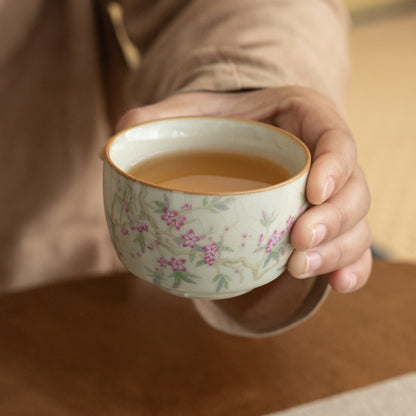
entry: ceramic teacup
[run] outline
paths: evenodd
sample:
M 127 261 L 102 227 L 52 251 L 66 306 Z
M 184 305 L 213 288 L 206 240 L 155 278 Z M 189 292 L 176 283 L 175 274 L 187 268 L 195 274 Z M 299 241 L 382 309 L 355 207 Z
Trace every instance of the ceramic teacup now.
M 240 119 L 216 117 L 180 117 L 147 122 L 122 131 L 113 137 L 106 147 L 104 162 L 104 206 L 108 226 L 114 246 L 121 261 L 131 273 L 175 295 L 194 298 L 222 299 L 240 295 L 276 279 L 284 270 L 293 248 L 290 243 L 290 231 L 295 221 L 306 208 L 305 187 L 311 161 L 310 153 L 305 144 L 289 133 L 268 124 Z M 180 191 L 144 182 L 131 176 L 128 171 L 137 161 L 162 152 L 204 150 L 247 152 L 274 160 L 289 172 L 290 178 L 282 183 L 251 191 L 210 194 Z

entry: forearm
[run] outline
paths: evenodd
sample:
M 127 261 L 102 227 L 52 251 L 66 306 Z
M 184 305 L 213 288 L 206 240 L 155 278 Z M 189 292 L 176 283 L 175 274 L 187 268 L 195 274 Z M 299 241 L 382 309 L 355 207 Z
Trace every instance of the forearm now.
M 348 50 L 347 45 L 349 22 L 348 16 L 341 2 L 336 0 L 234 0 L 192 0 L 182 7 L 179 14 L 169 20 L 169 24 L 153 40 L 146 43 L 140 70 L 133 76 L 134 81 L 131 87 L 138 103 L 154 102 L 180 91 L 195 91 L 199 90 L 226 91 L 254 88 L 263 88 L 290 85 L 301 85 L 315 88 L 329 97 L 341 106 L 348 74 Z M 137 37 L 134 18 L 129 19 L 127 14 L 127 26 L 132 34 Z
M 170 20 L 167 28 L 152 42 L 145 44 L 141 68 L 133 77 L 136 83 L 130 86 L 129 90 L 134 92 L 136 102 L 142 104 L 157 102 L 166 97 L 180 92 L 201 91 L 230 91 L 298 85 L 314 88 L 333 100 L 341 107 L 348 73 L 347 40 L 349 20 L 340 2 L 333 0 L 273 0 L 195 0 L 189 2 L 177 17 Z M 219 329 L 244 336 L 261 336 L 279 333 L 302 321 L 320 304 L 327 290 L 327 279 L 323 277 L 300 281 L 285 275 L 271 284 L 239 298 L 216 302 L 196 301 L 196 307 L 207 322 Z M 218 99 L 187 102 L 186 94 L 157 104 L 146 109 L 141 108 L 124 119 L 124 124 L 161 114 L 161 116 L 215 112 L 213 105 L 220 115 Z M 228 115 L 234 107 L 229 108 L 223 108 L 223 113 Z M 228 98 L 222 97 L 224 102 L 228 102 Z

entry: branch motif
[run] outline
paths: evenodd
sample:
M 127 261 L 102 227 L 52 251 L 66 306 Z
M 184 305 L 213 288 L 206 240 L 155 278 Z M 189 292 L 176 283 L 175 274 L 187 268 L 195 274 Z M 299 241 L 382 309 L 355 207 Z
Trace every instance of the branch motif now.
M 116 241 L 126 241 L 125 250 L 119 250 L 120 257 L 127 256 L 140 259 L 144 256 L 151 255 L 152 261 L 144 261 L 146 272 L 150 280 L 159 285 L 171 281 L 170 286 L 177 289 L 184 284 L 194 284 L 211 270 L 212 280 L 216 292 L 229 288 L 236 276 L 242 279 L 250 278 L 257 280 L 280 266 L 279 262 L 286 261 L 290 253 L 289 235 L 296 219 L 306 208 L 306 204 L 303 193 L 300 197 L 298 213 L 296 217 L 291 215 L 282 222 L 277 211 L 270 212 L 262 211 L 258 219 L 260 232 L 256 235 L 240 232 L 238 219 L 221 230 L 215 229 L 217 223 L 214 216 L 222 216 L 234 206 L 235 197 L 207 196 L 193 199 L 176 207 L 166 192 L 155 200 L 150 200 L 152 193 L 148 191 L 146 186 L 136 184 L 140 189 L 133 190 L 130 183 L 122 187 L 118 178 L 112 177 L 116 183 L 116 190 L 107 219 L 112 238 Z M 212 225 L 209 229 L 201 228 L 200 213 L 202 212 Z M 280 223 L 280 228 L 276 228 L 276 223 Z M 240 241 L 236 241 L 236 235 L 240 237 Z M 237 251 L 244 254 L 237 255 Z M 148 266 L 153 262 L 153 267 Z

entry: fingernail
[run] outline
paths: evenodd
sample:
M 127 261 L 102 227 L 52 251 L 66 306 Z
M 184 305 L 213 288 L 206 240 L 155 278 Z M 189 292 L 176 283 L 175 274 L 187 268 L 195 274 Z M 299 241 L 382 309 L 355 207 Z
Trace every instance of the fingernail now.
M 325 201 L 326 201 L 333 192 L 335 187 L 335 183 L 333 177 L 329 176 L 326 180 L 323 190 L 322 195 L 322 200 Z
M 322 258 L 320 254 L 316 251 L 310 251 L 305 254 L 305 269 L 304 273 L 300 275 L 300 278 L 303 278 L 310 277 L 313 273 L 315 271 L 321 266 L 322 262 Z
M 357 277 L 355 273 L 350 273 L 349 277 L 349 281 L 347 290 L 348 292 L 352 291 L 355 287 L 357 283 Z
M 323 224 L 318 224 L 313 227 L 312 228 L 312 236 L 310 244 L 310 247 L 314 247 L 321 243 L 325 237 L 327 233 L 327 227 Z

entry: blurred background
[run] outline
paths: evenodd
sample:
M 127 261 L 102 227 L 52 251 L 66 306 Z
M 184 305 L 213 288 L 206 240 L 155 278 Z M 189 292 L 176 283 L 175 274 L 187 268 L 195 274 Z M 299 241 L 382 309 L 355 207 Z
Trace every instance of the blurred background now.
M 372 194 L 372 205 L 369 216 L 373 234 L 373 247 L 390 260 L 416 261 L 416 8 L 416 0 L 344 0 L 351 13 L 352 19 L 351 55 L 352 65 L 352 74 L 347 103 L 347 116 L 358 144 L 359 161 L 367 176 Z

